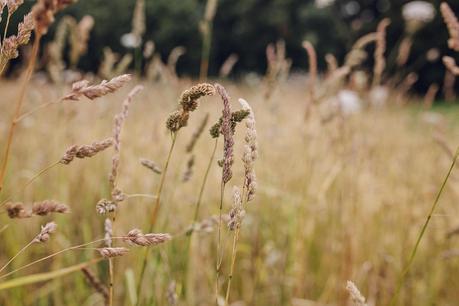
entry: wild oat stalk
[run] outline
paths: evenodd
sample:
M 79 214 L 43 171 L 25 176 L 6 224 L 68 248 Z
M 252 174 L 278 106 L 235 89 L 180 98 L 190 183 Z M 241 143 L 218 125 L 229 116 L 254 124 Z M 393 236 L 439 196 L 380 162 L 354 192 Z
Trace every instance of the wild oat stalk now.
M 442 183 L 433 203 L 431 208 L 423 225 L 413 248 L 406 264 L 399 278 L 395 292 L 390 301 L 388 305 L 393 306 L 396 304 L 399 294 L 404 282 L 407 275 L 410 269 L 416 255 L 420 244 L 423 237 L 432 217 L 439 202 L 440 196 L 441 196 L 448 181 L 450 176 L 459 156 L 459 146 L 453 158 L 449 169 Z

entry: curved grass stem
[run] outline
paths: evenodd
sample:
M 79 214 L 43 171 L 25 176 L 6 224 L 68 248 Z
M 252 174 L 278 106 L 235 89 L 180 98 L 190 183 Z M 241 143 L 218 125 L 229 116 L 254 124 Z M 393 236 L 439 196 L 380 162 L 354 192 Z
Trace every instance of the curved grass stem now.
M 151 215 L 151 219 L 149 232 L 152 232 L 156 223 L 161 203 L 161 195 L 163 188 L 172 153 L 174 149 L 176 142 L 177 137 L 177 133 L 172 133 L 172 140 L 171 144 L 166 161 L 161 174 L 160 183 L 157 190 L 155 204 Z M 148 256 L 148 249 L 145 249 L 144 256 L 142 261 L 141 270 L 138 281 L 137 286 L 136 295 L 137 297 L 136 306 L 140 305 L 142 284 L 146 268 Z
M 416 255 L 421 241 L 424 235 L 436 208 L 438 205 L 440 197 L 441 196 L 458 159 L 459 155 L 459 147 L 458 147 L 452 161 L 449 169 L 442 183 L 433 203 L 425 221 L 418 236 L 415 244 L 412 250 L 409 258 L 399 278 L 395 292 L 390 301 L 388 305 L 390 306 L 394 306 L 396 303 L 405 279 L 410 269 Z

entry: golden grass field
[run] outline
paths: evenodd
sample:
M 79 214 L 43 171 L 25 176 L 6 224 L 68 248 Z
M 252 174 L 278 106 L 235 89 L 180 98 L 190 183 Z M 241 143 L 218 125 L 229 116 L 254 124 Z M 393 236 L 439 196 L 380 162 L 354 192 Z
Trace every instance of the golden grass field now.
M 231 305 L 287 305 L 302 306 L 325 305 L 352 305 L 346 287 L 346 280 L 352 280 L 367 299 L 368 305 L 387 305 L 453 158 L 434 139 L 434 135 L 454 150 L 458 142 L 457 110 L 449 107 L 448 112 L 424 111 L 418 107 L 389 105 L 383 108 L 369 108 L 350 116 L 334 116 L 325 121 L 315 108 L 305 117 L 307 95 L 304 84 L 283 82 L 268 100 L 261 84 L 222 82 L 232 99 L 233 109 L 239 109 L 237 98 L 244 98 L 251 104 L 256 118 L 259 157 L 255 164 L 258 180 L 256 198 L 246 206 L 246 215 L 241 228 L 230 299 Z M 129 90 L 142 81 L 134 80 L 118 91 L 96 100 L 68 101 L 53 105 L 21 121 L 15 135 L 4 189 L 0 198 L 28 204 L 49 198 L 69 205 L 72 213 L 11 220 L 3 210 L 0 215 L 0 265 L 12 257 L 40 231 L 40 226 L 53 219 L 59 228 L 46 244 L 33 244 L 0 274 L 0 283 L 31 274 L 55 271 L 100 257 L 93 249 L 84 248 L 67 252 L 3 278 L 3 274 L 56 251 L 104 237 L 104 217 L 96 213 L 95 206 L 99 200 L 110 196 L 108 181 L 113 148 L 108 149 L 91 158 L 74 160 L 70 165 L 58 165 L 41 176 L 24 191 L 21 187 L 37 172 L 60 159 L 67 148 L 74 144 L 87 144 L 112 136 L 113 120 Z M 197 111 L 193 112 L 188 126 L 180 131 L 165 181 L 156 232 L 171 233 L 173 240 L 150 248 L 140 305 L 215 305 L 215 266 L 217 231 L 193 233 L 192 238 L 183 233 L 192 225 L 194 206 L 214 142 L 206 131 L 221 114 L 222 103 L 218 96 L 203 98 Z M 455 168 L 433 215 L 410 270 L 403 282 L 400 297 L 396 305 L 456 305 L 459 298 L 457 271 L 459 264 L 457 236 L 445 236 L 459 225 L 459 177 Z M 155 194 L 161 177 L 142 166 L 138 159 L 148 158 L 163 166 L 172 140 L 164 123 L 169 113 L 175 109 L 181 92 L 197 82 L 183 80 L 176 84 L 143 83 L 145 89 L 135 98 L 122 133 L 121 158 L 118 187 L 128 194 Z M 0 305 L 102 305 L 104 300 L 85 279 L 83 273 L 77 271 L 58 278 L 8 289 L 0 290 Z M 132 247 L 128 254 L 114 259 L 114 305 L 132 305 L 145 248 Z M 133 196 L 119 204 L 113 236 L 123 235 L 134 227 L 147 232 L 154 199 Z M 199 220 L 219 214 L 221 170 L 215 161 L 212 166 L 203 199 Z M 69 90 L 68 86 L 61 87 L 33 81 L 28 89 L 23 108 L 24 112 L 40 104 L 56 100 Z M 233 177 L 226 187 L 223 212 L 228 213 L 232 202 L 231 187 L 242 184 L 244 175 L 242 160 L 245 126 L 240 124 L 235 135 Z M 19 81 L 1 81 L 0 86 L 0 144 L 3 148 L 12 109 L 11 105 L 17 94 Z M 189 157 L 184 150 L 192 134 L 206 113 L 210 113 L 210 121 L 196 146 L 193 173 L 188 183 L 182 180 Z M 223 257 L 220 294 L 224 295 L 230 266 L 232 233 L 223 226 Z M 106 284 L 108 275 L 108 264 L 105 260 L 89 267 Z M 220 139 L 216 159 L 222 157 L 222 139 Z

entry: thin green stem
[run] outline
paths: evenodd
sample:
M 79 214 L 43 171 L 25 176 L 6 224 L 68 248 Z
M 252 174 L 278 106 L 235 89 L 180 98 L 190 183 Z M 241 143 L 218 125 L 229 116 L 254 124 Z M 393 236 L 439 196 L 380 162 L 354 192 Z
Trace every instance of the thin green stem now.
M 451 165 L 447 174 L 443 181 L 434 201 L 433 204 L 425 221 L 417 238 L 416 242 L 406 265 L 401 274 L 394 294 L 389 303 L 390 306 L 394 306 L 397 301 L 401 288 L 408 273 L 413 262 L 419 246 L 434 212 L 439 202 L 440 197 L 443 192 L 449 178 L 455 166 L 457 159 L 459 155 L 459 147 L 458 147 L 452 161 Z
M 89 245 L 94 244 L 105 241 L 105 238 L 101 238 L 90 242 L 70 247 L 61 250 L 36 260 L 19 268 L 12 271 L 6 274 L 0 276 L 0 279 L 3 279 L 15 273 L 41 262 L 54 257 L 68 251 L 79 249 L 83 248 Z M 112 237 L 112 239 L 123 239 L 127 237 L 125 236 L 122 236 L 118 237 Z
M 220 198 L 219 215 L 218 236 L 217 247 L 217 251 L 216 258 L 217 256 L 216 269 L 216 305 L 218 306 L 219 288 L 219 279 L 221 270 L 221 266 L 223 259 L 223 254 L 221 242 L 222 220 L 223 203 L 225 187 L 225 184 L 222 179 L 221 185 Z
M 161 195 L 163 188 L 167 172 L 171 158 L 176 142 L 177 137 L 177 133 L 172 133 L 172 140 L 171 144 L 166 161 L 161 174 L 160 183 L 157 190 L 156 197 L 155 205 L 152 211 L 151 218 L 150 227 L 149 232 L 152 232 L 156 223 L 161 203 Z M 137 297 L 136 306 L 140 305 L 141 295 L 140 297 L 142 287 L 142 283 L 146 269 L 147 262 L 148 256 L 148 249 L 145 249 L 144 256 L 142 262 L 141 270 L 139 278 L 137 285 Z
M 196 202 L 195 207 L 194 215 L 192 225 L 193 223 L 193 227 L 197 221 L 199 217 L 199 212 L 202 199 L 210 170 L 214 160 L 216 152 L 218 141 L 218 137 L 215 141 L 212 153 L 202 182 L 198 198 Z
M 44 168 L 41 170 L 30 179 L 29 179 L 25 185 L 23 185 L 20 191 L 22 192 L 30 185 L 36 180 L 48 171 L 56 166 L 61 162 L 59 161 L 57 161 Z M 11 196 L 4 200 L 0 203 L 0 207 L 1 207 L 9 201 L 11 200 Z
M 6 263 L 0 268 L 0 272 L 1 272 L 22 253 L 31 245 L 33 244 L 36 237 L 33 239 L 26 245 L 20 250 Z

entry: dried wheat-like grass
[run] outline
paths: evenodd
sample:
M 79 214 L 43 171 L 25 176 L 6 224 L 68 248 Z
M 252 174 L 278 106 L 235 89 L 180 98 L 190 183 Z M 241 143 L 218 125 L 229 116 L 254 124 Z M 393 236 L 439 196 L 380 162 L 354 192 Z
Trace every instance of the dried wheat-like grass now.
M 230 99 L 224 87 L 219 84 L 215 84 L 215 87 L 223 102 L 222 121 L 221 130 L 224 137 L 224 148 L 222 165 L 223 169 L 222 180 L 223 184 L 227 184 L 232 177 L 232 172 L 231 168 L 233 163 L 233 145 L 234 147 L 233 133 L 231 127 L 231 120 L 232 118 L 231 107 L 229 99 Z
M 40 36 L 46 34 L 50 25 L 54 22 L 54 15 L 59 11 L 74 2 L 73 0 L 40 0 L 33 6 L 32 11 L 35 21 L 35 32 Z
M 71 65 L 74 67 L 78 64 L 80 57 L 86 53 L 88 48 L 88 42 L 90 37 L 90 33 L 94 25 L 94 17 L 87 15 L 85 15 L 72 31 L 70 38 L 70 43 L 71 47 L 70 56 L 69 55 Z
M 190 89 L 184 91 L 181 95 L 179 101 L 180 109 L 170 114 L 166 122 L 166 126 L 171 132 L 175 133 L 183 127 L 187 125 L 190 113 L 196 110 L 198 106 L 198 100 L 202 97 L 207 96 L 211 96 L 215 94 L 215 88 L 210 84 L 206 83 L 202 83 L 191 87 Z
M 406 64 L 409 58 L 410 53 L 413 42 L 411 38 L 409 37 L 405 37 L 400 44 L 398 51 L 397 60 L 397 65 L 401 67 L 402 66 Z
M 375 62 L 373 72 L 374 73 L 373 80 L 373 86 L 377 86 L 380 85 L 382 74 L 384 70 L 385 66 L 385 59 L 384 54 L 386 50 L 386 28 L 390 25 L 390 21 L 387 17 L 378 23 L 376 34 L 376 46 L 374 54 L 374 58 Z
M 110 258 L 122 256 L 128 253 L 130 251 L 126 248 L 122 247 L 108 247 L 104 248 L 98 249 L 99 253 L 105 258 Z
M 351 297 L 352 303 L 353 306 L 367 306 L 365 299 L 365 297 L 361 294 L 359 290 L 356 286 L 352 281 L 347 281 L 346 289 Z
M 33 242 L 38 243 L 42 243 L 46 242 L 50 239 L 50 235 L 55 232 L 57 228 L 57 224 L 54 222 L 50 222 L 45 225 L 41 227 L 41 231 L 40 232 L 35 238 L 33 241 Z
M 232 231 L 241 227 L 242 222 L 245 215 L 245 211 L 243 207 L 242 200 L 242 196 L 239 188 L 235 186 L 233 188 L 233 204 L 229 214 L 230 219 L 228 223 L 228 228 Z
M 458 74 L 459 76 L 459 68 L 456 64 L 455 60 L 451 57 L 447 56 L 445 56 L 441 59 L 443 59 L 443 62 L 447 69 L 453 74 L 457 76 Z
M 446 2 L 442 2 L 444 3 L 441 3 L 440 8 L 443 18 L 447 26 L 449 32 L 450 38 L 448 41 L 448 47 L 456 51 L 459 51 L 459 22 L 456 16 L 450 7 Z
M 23 20 L 18 26 L 18 31 L 17 35 L 13 35 L 4 39 L 1 50 L 0 57 L 0 63 L 3 65 L 0 68 L 10 60 L 18 57 L 19 53 L 18 54 L 18 49 L 21 45 L 25 45 L 30 41 L 31 33 L 34 28 L 34 21 L 33 17 L 31 13 L 25 15 Z
M 96 211 L 100 214 L 105 214 L 110 213 L 116 211 L 117 205 L 114 201 L 106 199 L 101 199 L 96 205 Z
M 95 142 L 89 145 L 84 145 L 80 146 L 76 145 L 71 146 L 64 154 L 60 161 L 61 164 L 67 165 L 72 162 L 74 158 L 80 158 L 80 159 L 92 157 L 98 153 L 112 146 L 113 142 L 113 138 L 108 138 L 99 142 Z
M 126 237 L 123 238 L 123 242 L 124 241 L 132 245 L 145 246 L 151 246 L 160 244 L 168 241 L 172 239 L 171 235 L 170 234 L 158 233 L 153 233 L 143 234 L 141 230 L 139 229 L 134 229 L 130 231 L 129 231 Z
M 71 92 L 65 96 L 64 96 L 63 100 L 79 101 L 82 96 L 84 96 L 91 100 L 104 96 L 108 94 L 116 91 L 122 87 L 132 79 L 132 76 L 128 74 L 124 74 L 114 78 L 109 81 L 104 80 L 100 84 L 96 85 L 89 86 L 89 81 L 85 80 L 80 81 L 73 84 Z
M 128 116 L 129 112 L 129 108 L 135 97 L 139 92 L 143 90 L 143 86 L 138 85 L 134 88 L 128 95 L 123 103 L 122 110 L 119 114 L 115 116 L 115 122 L 113 131 L 114 147 L 115 153 L 112 159 L 112 166 L 111 173 L 109 179 L 110 185 L 114 191 L 116 188 L 116 181 L 120 160 L 121 138 L 121 134 L 124 123 Z
M 106 306 L 109 297 L 109 293 L 107 288 L 99 279 L 96 275 L 87 268 L 85 267 L 86 268 L 82 268 L 82 271 L 90 285 L 94 288 L 94 290 L 103 296 Z
M 46 201 L 38 202 L 34 203 L 32 207 L 32 213 L 36 215 L 43 216 L 50 215 L 48 214 L 55 213 L 68 213 L 70 212 L 70 208 L 66 205 L 53 200 L 44 200 Z
M 309 67 L 309 89 L 310 97 L 313 101 L 315 98 L 315 88 L 317 84 L 317 55 L 313 45 L 308 41 L 304 41 L 302 45 L 303 47 L 306 51 L 308 55 Z
M 254 168 L 254 163 L 258 156 L 257 134 L 255 125 L 256 125 L 255 117 L 253 111 L 248 102 L 240 98 L 239 101 L 244 110 L 248 110 L 249 114 L 246 121 L 246 130 L 244 151 L 243 156 L 243 160 L 245 171 L 245 176 L 244 187 L 247 193 L 247 201 L 253 200 L 256 190 L 256 176 Z
M 228 56 L 228 57 L 223 63 L 220 68 L 219 72 L 219 76 L 222 78 L 224 78 L 228 77 L 231 72 L 238 61 L 239 60 L 239 56 L 237 54 L 233 53 Z
M 158 164 L 157 165 L 154 161 L 142 158 L 140 161 L 141 165 L 142 165 L 157 174 L 161 174 L 162 171 Z
M 31 211 L 26 209 L 23 203 L 7 203 L 6 206 L 6 210 L 9 218 L 14 219 L 19 219 L 28 218 L 32 217 L 32 213 Z

